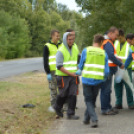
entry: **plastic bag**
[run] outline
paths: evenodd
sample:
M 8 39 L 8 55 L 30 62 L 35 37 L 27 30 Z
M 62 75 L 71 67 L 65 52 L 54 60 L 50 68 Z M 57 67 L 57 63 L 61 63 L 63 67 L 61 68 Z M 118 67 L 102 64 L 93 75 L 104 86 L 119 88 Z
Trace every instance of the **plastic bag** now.
M 130 88 L 132 90 L 133 94 L 133 99 L 134 97 L 134 90 L 133 85 L 128 74 L 127 70 L 123 69 L 120 69 L 118 66 L 118 70 L 116 74 L 115 75 L 115 81 L 116 83 L 120 83 L 122 79 L 123 80 L 124 80 Z

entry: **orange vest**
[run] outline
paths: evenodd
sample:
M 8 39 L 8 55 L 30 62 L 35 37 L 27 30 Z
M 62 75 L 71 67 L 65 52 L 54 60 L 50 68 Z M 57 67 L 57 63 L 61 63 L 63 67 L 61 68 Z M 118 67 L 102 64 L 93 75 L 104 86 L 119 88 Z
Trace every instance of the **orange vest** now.
M 100 47 L 103 49 L 104 49 L 104 45 L 108 42 L 110 42 L 112 45 L 114 49 L 114 54 L 116 57 L 116 51 L 114 47 L 114 45 L 112 41 L 108 39 L 105 39 L 103 42 L 102 46 Z M 118 65 L 114 64 L 111 60 L 108 60 L 109 67 L 116 67 Z

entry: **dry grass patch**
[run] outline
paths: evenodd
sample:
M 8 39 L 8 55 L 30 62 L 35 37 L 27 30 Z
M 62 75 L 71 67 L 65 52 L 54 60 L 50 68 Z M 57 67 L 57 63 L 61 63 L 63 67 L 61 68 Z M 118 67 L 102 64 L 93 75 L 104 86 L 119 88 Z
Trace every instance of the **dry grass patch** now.
M 55 114 L 49 113 L 47 110 L 50 104 L 50 95 L 47 81 L 46 76 L 44 73 L 40 72 L 30 72 L 23 75 L 15 77 L 13 77 L 3 80 L 0 81 L 0 134 L 44 134 L 51 123 L 55 118 Z M 22 108 L 22 104 L 30 103 L 35 105 L 37 107 L 33 108 Z

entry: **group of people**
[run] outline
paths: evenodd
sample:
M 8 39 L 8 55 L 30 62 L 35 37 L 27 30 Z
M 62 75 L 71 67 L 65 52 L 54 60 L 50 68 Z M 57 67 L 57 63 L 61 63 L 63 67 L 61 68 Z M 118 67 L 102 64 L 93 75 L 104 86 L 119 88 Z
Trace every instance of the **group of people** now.
M 59 117 L 63 117 L 63 105 L 67 102 L 67 119 L 71 119 L 78 120 L 79 116 L 75 115 L 76 100 L 76 96 L 78 89 L 79 80 L 78 76 L 82 75 L 82 79 L 84 100 L 86 105 L 86 111 L 85 109 L 83 124 L 89 124 L 90 122 L 91 127 L 98 127 L 98 118 L 95 111 L 96 104 L 96 99 L 100 89 L 101 111 L 103 115 L 116 115 L 119 111 L 116 109 L 123 109 L 122 103 L 123 89 L 123 85 L 125 85 L 127 98 L 128 108 L 130 109 L 134 109 L 134 103 L 132 90 L 123 79 L 120 83 L 114 82 L 114 86 L 116 98 L 115 108 L 111 106 L 111 95 L 112 87 L 113 75 L 117 72 L 118 68 L 127 70 L 132 83 L 132 67 L 134 67 L 133 56 L 134 34 L 130 33 L 126 35 L 122 29 L 119 30 L 115 27 L 111 27 L 104 35 L 98 34 L 94 35 L 93 43 L 87 45 L 87 47 L 83 49 L 81 56 L 80 56 L 78 48 L 76 44 L 74 43 L 75 39 L 75 33 L 73 29 L 69 29 L 64 33 L 63 38 L 63 43 L 59 42 L 60 36 L 59 30 L 51 30 L 51 38 L 48 43 L 45 44 L 44 49 L 43 58 L 44 56 L 44 69 L 47 74 L 47 78 L 49 82 L 49 85 L 51 97 L 51 107 L 49 107 L 49 111 L 55 111 Z M 59 92 L 57 95 L 57 86 Z

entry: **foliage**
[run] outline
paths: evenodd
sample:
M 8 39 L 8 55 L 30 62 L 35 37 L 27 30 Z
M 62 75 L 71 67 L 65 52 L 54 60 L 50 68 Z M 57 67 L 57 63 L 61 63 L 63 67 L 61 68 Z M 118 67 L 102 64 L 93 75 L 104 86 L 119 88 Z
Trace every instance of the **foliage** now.
M 1 50 L 0 55 L 1 58 L 8 58 L 6 59 L 13 58 L 22 57 L 24 56 L 26 51 L 30 48 L 30 43 L 29 45 L 30 39 L 29 34 L 28 27 L 24 19 L 22 19 L 19 17 L 14 15 L 14 17 L 13 17 L 9 14 L 4 11 L 1 10 L 0 13 L 0 38 L 1 36 L 0 42 L 0 46 Z
M 133 7 L 134 1 L 128 0 L 129 1 L 121 0 L 75 0 L 80 7 L 82 7 L 82 11 L 86 13 L 86 17 L 83 19 L 81 27 L 82 28 L 84 29 L 84 46 L 86 46 L 88 42 L 90 46 L 91 45 L 93 37 L 93 35 L 97 33 L 101 33 L 104 34 L 111 26 L 115 26 L 118 28 L 123 28 L 126 33 L 130 32 L 134 32 L 132 30 L 134 27 L 132 24 L 133 24 L 134 12 L 133 13 L 134 8 Z
M 83 39 L 82 39 L 80 35 L 81 31 L 82 30 L 78 24 L 82 18 L 83 18 L 81 13 L 78 13 L 74 11 L 69 10 L 67 6 L 61 4 L 57 4 L 55 0 L 0 0 L 0 12 L 1 16 L 0 21 L 0 38 L 1 36 L 0 45 L 0 59 L 9 59 L 21 57 L 29 57 L 42 56 L 43 54 L 43 50 L 44 44 L 48 41 L 50 37 L 50 33 L 52 29 L 56 29 L 60 31 L 61 39 L 62 41 L 62 36 L 66 29 L 71 28 L 75 30 L 77 34 L 76 40 L 75 40 L 78 45 L 82 44 Z

